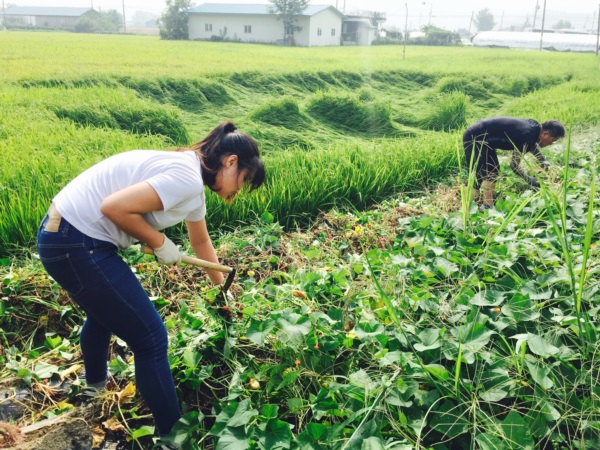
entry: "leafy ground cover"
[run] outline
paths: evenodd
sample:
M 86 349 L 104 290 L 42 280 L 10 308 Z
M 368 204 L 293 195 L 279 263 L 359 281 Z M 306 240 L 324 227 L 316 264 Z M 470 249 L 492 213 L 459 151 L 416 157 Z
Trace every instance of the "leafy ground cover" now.
M 186 414 L 171 437 L 188 448 L 247 449 L 251 448 L 348 449 L 593 449 L 600 445 L 597 377 L 599 268 L 597 255 L 600 236 L 596 191 L 598 136 L 589 140 L 555 149 L 551 159 L 557 167 L 545 177 L 540 192 L 533 192 L 513 178 L 502 179 L 496 208 L 483 213 L 461 196 L 461 183 L 443 186 L 426 197 L 400 197 L 363 212 L 332 211 L 322 214 L 309 230 L 288 232 L 266 212 L 260 220 L 218 239 L 220 258 L 240 271 L 228 303 L 232 318 L 224 322 L 211 305 L 217 295 L 191 267 L 162 268 L 133 248 L 124 255 L 154 298 L 171 334 L 171 363 Z M 82 402 L 78 385 L 79 361 L 76 344 L 81 315 L 33 259 L 4 262 L 2 281 L 3 379 L 21 382 L 35 401 L 26 414 L 33 420 L 63 414 Z M 110 371 L 115 381 L 93 403 L 97 439 L 130 437 L 130 448 L 150 448 L 151 422 L 142 404 L 133 399 L 132 361 L 127 349 L 115 340 Z

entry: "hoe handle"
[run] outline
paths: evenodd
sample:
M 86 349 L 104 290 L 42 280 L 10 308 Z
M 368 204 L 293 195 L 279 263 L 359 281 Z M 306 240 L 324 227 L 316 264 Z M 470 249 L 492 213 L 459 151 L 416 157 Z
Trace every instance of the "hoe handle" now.
M 186 263 L 192 265 L 205 268 L 214 270 L 225 273 L 231 273 L 235 270 L 228 266 L 223 265 L 208 261 L 193 257 L 187 255 L 181 254 L 181 260 Z M 142 253 L 150 255 L 154 255 L 154 250 L 148 246 L 142 245 L 141 248 Z

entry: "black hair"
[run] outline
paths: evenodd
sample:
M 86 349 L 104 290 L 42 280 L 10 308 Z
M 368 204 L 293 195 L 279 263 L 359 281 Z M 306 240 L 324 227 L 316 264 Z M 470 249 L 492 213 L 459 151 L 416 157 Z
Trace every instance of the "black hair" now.
M 546 131 L 552 136 L 556 138 L 561 138 L 565 136 L 565 129 L 563 125 L 560 121 L 556 120 L 550 120 L 542 123 L 542 131 Z
M 189 147 L 177 149 L 180 151 L 193 150 L 199 154 L 202 167 L 202 176 L 204 184 L 211 188 L 215 183 L 217 174 L 222 164 L 223 159 L 231 155 L 235 155 L 239 158 L 237 164 L 238 173 L 246 169 L 248 170 L 244 181 L 251 191 L 261 186 L 265 178 L 265 170 L 264 165 L 260 157 L 258 145 L 253 138 L 246 134 L 237 130 L 236 126 L 232 122 L 228 121 L 220 124 L 216 127 L 201 141 Z

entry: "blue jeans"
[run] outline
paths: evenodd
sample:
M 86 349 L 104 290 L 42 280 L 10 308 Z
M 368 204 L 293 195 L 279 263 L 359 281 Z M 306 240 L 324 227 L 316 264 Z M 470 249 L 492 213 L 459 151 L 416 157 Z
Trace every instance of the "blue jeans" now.
M 128 344 L 134 354 L 136 380 L 138 389 L 151 411 L 160 434 L 167 434 L 181 415 L 179 404 L 167 356 L 168 340 L 167 332 L 163 322 L 140 283 L 130 268 L 119 255 L 114 244 L 92 238 L 82 233 L 62 218 L 57 231 L 44 230 L 49 218 L 47 214 L 38 230 L 37 247 L 40 258 L 49 275 L 61 285 L 85 312 L 87 317 L 81 332 L 80 341 L 86 373 L 86 381 L 90 384 L 100 383 L 107 379 L 107 363 L 110 340 L 113 333 Z

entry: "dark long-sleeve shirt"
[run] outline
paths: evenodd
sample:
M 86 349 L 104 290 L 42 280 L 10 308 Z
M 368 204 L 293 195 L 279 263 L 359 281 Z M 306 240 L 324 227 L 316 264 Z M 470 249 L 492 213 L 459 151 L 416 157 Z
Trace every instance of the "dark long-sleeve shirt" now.
M 490 147 L 494 149 L 509 150 L 513 150 L 512 159 L 510 165 L 511 169 L 518 175 L 524 177 L 525 175 L 521 167 L 521 155 L 527 153 L 532 153 L 541 165 L 549 164 L 542 154 L 537 143 L 541 130 L 541 125 L 536 121 L 532 119 L 523 119 L 501 116 L 488 118 L 479 121 L 471 126 L 465 131 L 463 139 L 465 142 L 474 140 L 480 142 L 484 142 Z

